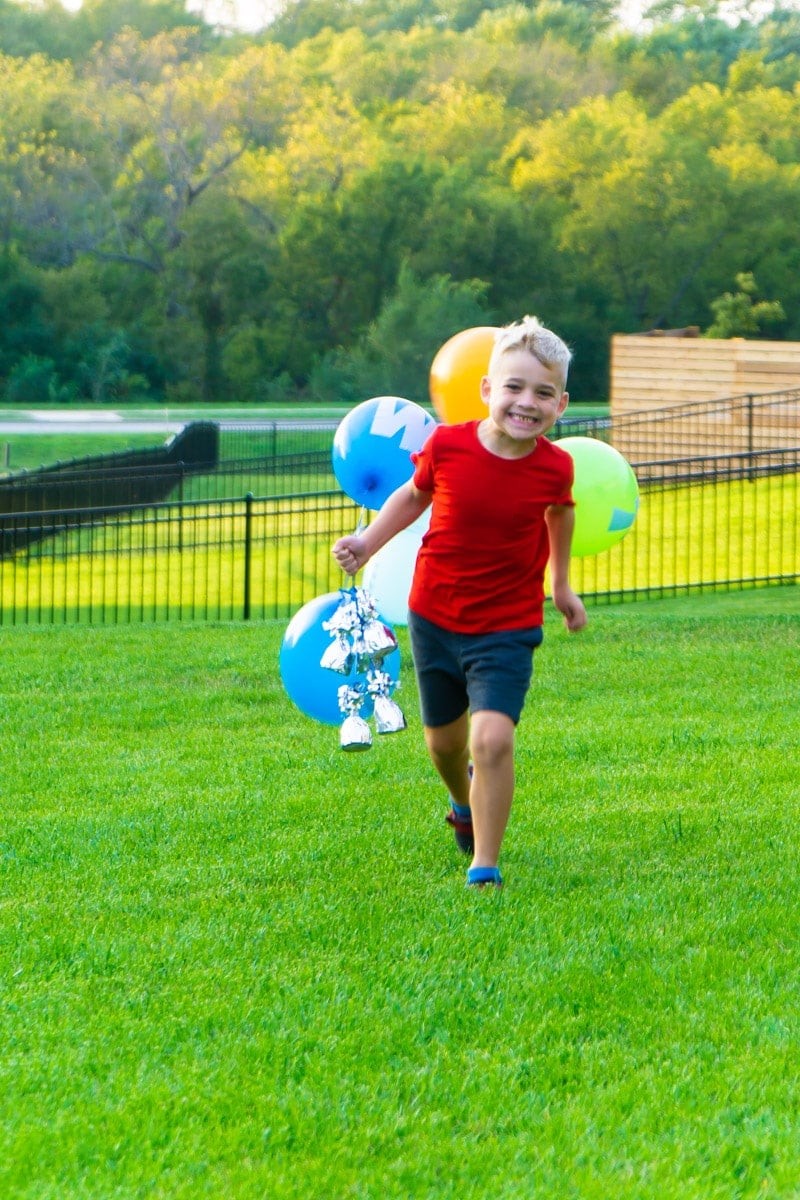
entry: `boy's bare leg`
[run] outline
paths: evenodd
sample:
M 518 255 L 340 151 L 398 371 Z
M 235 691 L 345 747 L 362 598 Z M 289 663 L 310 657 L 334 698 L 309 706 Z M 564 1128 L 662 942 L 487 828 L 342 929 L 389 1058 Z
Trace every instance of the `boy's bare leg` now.
M 453 801 L 460 806 L 467 807 L 470 803 L 470 781 L 468 772 L 469 760 L 469 719 L 466 711 L 460 718 L 446 726 L 425 727 L 425 740 L 432 762 L 445 785 Z
M 492 710 L 483 710 L 473 714 L 470 739 L 473 770 L 469 802 L 471 807 L 474 835 L 474 855 L 472 866 L 496 867 L 512 804 L 515 780 L 514 761 L 514 746 L 515 724 L 508 715 Z

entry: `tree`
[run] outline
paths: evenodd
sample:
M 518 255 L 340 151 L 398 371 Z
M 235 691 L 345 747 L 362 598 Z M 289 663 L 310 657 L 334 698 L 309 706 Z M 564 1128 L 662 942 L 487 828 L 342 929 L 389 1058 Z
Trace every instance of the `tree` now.
M 778 301 L 754 300 L 758 288 L 751 272 L 741 272 L 736 275 L 735 281 L 738 289 L 736 293 L 727 292 L 710 303 L 715 319 L 702 335 L 707 338 L 758 337 L 764 325 L 776 325 L 787 319 L 782 304 Z
M 286 356 L 279 366 L 303 383 L 315 359 L 332 346 L 350 344 L 376 318 L 385 296 L 394 289 L 401 264 L 410 244 L 416 244 L 431 191 L 443 168 L 417 157 L 384 152 L 372 165 L 343 180 L 332 193 L 298 197 L 296 208 L 279 235 L 279 256 L 276 260 L 268 297 L 275 321 L 282 327 Z
M 0 54 L 13 58 L 27 58 L 38 54 L 53 59 L 71 58 L 77 48 L 72 34 L 73 18 L 57 0 L 43 0 L 43 4 L 23 3 L 18 0 L 0 0 Z
M 758 271 L 775 238 L 789 232 L 799 215 L 794 166 L 784 166 L 778 159 L 779 148 L 795 163 L 796 100 L 780 93 L 759 100 L 709 87 L 694 89 L 659 117 L 651 120 L 626 97 L 583 104 L 564 117 L 544 124 L 532 138 L 533 156 L 519 158 L 513 182 L 541 216 L 557 229 L 559 247 L 578 269 L 605 281 L 607 310 L 619 331 L 694 323 L 705 296 L 726 277 L 731 259 Z M 771 114 L 769 132 L 764 132 L 765 103 Z
M 7 378 L 20 358 L 26 354 L 42 357 L 51 352 L 54 331 L 43 294 L 34 277 L 25 264 L 18 261 L 12 253 L 0 262 L 0 380 Z
M 656 114 L 678 99 L 694 86 L 709 83 L 724 88 L 729 71 L 741 55 L 758 48 L 759 30 L 748 24 L 732 25 L 715 14 L 717 5 L 710 5 L 705 15 L 690 8 L 675 19 L 659 23 L 649 32 L 640 37 L 622 36 L 614 44 L 614 58 L 618 65 L 620 87 L 645 102 L 649 113 Z
M 379 395 L 396 395 L 422 403 L 428 403 L 430 398 L 428 385 L 431 365 L 437 351 L 448 338 L 463 329 L 492 323 L 486 304 L 485 286 L 475 281 L 458 283 L 441 274 L 422 280 L 404 262 L 400 269 L 396 287 L 386 298 L 378 315 L 351 349 L 335 351 L 325 356 L 312 373 L 309 385 L 310 396 L 321 400 L 344 399 L 354 402 Z
M 80 7 L 72 16 L 71 38 L 76 47 L 71 56 L 76 64 L 90 62 L 96 57 L 98 46 L 108 47 L 132 33 L 144 42 L 155 40 L 174 34 L 178 40 L 185 39 L 192 42 L 197 53 L 208 53 L 221 43 L 220 33 L 205 21 L 197 11 L 189 11 L 184 0 L 82 0 Z
M 487 13 L 508 8 L 508 0 L 397 0 L 391 5 L 384 0 L 285 0 L 270 27 L 270 35 L 288 47 L 295 47 L 328 29 L 338 32 L 357 27 L 372 37 L 385 32 L 406 33 L 416 27 L 432 27 L 462 32 L 474 28 Z M 516 7 L 532 11 L 540 28 L 580 31 L 581 42 L 610 25 L 618 5 L 614 0 L 520 0 Z

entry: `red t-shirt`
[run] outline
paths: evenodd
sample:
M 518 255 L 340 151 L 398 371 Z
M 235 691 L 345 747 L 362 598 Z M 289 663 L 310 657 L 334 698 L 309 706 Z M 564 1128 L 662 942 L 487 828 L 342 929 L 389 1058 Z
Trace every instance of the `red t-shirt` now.
M 549 541 L 544 516 L 549 505 L 572 505 L 573 460 L 567 452 L 540 436 L 531 454 L 518 459 L 505 459 L 488 451 L 478 439 L 478 421 L 436 427 L 421 450 L 411 455 L 415 467 L 413 482 L 419 489 L 433 493 L 431 520 L 418 554 L 409 599 L 410 610 L 452 632 L 479 633 L 534 627 L 543 623 L 544 574 L 549 555 Z

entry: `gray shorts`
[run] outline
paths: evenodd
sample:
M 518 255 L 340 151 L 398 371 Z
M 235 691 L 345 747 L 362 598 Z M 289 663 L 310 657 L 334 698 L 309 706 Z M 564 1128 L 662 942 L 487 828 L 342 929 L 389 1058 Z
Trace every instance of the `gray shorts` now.
M 519 630 L 481 634 L 461 634 L 446 630 L 409 610 L 408 626 L 420 700 L 423 723 L 429 728 L 449 724 L 467 712 L 489 710 L 502 712 L 518 724 L 532 676 L 534 650 L 543 642 L 542 626 Z

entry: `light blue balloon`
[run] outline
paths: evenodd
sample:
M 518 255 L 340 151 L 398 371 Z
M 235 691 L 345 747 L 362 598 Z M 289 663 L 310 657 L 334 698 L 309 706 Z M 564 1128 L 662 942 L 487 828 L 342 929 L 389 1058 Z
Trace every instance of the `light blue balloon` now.
M 418 553 L 423 537 L 429 526 L 432 510 L 428 508 L 417 520 L 400 532 L 371 557 L 363 571 L 363 587 L 372 597 L 380 617 L 392 627 L 408 625 L 408 600 Z
M 331 618 L 342 602 L 343 596 L 341 591 L 324 594 L 305 604 L 291 619 L 283 637 L 279 659 L 280 674 L 286 692 L 297 707 L 308 716 L 323 723 L 338 725 L 345 719 L 338 706 L 338 691 L 341 686 L 366 682 L 366 673 L 345 675 L 320 666 L 320 659 L 332 642 L 332 635 L 322 624 Z M 393 680 L 399 680 L 400 662 L 400 649 L 395 649 L 382 660 L 381 669 L 387 672 Z M 366 717 L 372 714 L 374 705 L 368 696 L 360 709 L 360 715 Z
M 334 436 L 332 452 L 333 472 L 343 491 L 358 504 L 377 511 L 395 490 L 412 477 L 414 468 L 409 455 L 420 449 L 437 424 L 436 420 L 419 405 L 399 397 L 383 396 L 365 401 L 353 408 L 341 421 Z

